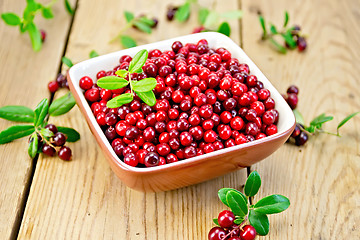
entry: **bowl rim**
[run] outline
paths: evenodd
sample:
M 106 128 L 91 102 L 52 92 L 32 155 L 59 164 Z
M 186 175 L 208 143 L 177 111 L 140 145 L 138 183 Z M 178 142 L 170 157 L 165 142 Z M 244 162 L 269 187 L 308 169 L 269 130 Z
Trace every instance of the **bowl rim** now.
M 106 147 L 106 151 L 105 155 L 112 158 L 111 159 L 114 163 L 125 171 L 141 174 L 168 171 L 199 163 L 217 155 L 221 155 L 243 149 L 252 148 L 265 143 L 270 142 L 288 135 L 290 130 L 295 126 L 295 117 L 290 108 L 283 98 L 277 96 L 276 105 L 280 104 L 284 111 L 288 112 L 288 126 L 282 131 L 270 136 L 261 139 L 246 143 L 226 148 L 209 153 L 178 161 L 174 163 L 158 166 L 146 168 L 133 167 L 124 163 L 115 153 L 105 135 L 96 121 L 89 105 L 84 96 L 83 91 L 79 86 L 77 80 L 75 80 L 76 71 L 80 71 L 86 69 L 88 65 L 94 65 L 97 63 L 109 58 L 119 57 L 126 54 L 133 55 L 141 49 L 149 49 L 159 48 L 160 45 L 169 44 L 175 41 L 188 42 L 195 42 L 201 39 L 216 38 L 224 42 L 224 47 L 228 48 L 230 44 L 232 48 L 236 48 L 238 56 L 240 54 L 246 64 L 251 65 L 250 69 L 254 70 L 258 73 L 254 74 L 259 78 L 266 81 L 266 87 L 271 93 L 271 95 L 281 95 L 261 71 L 242 49 L 241 47 L 228 37 L 222 34 L 215 32 L 204 32 L 177 37 L 157 42 L 118 51 L 103 55 L 80 62 L 71 67 L 66 75 L 69 83 L 70 89 L 73 94 L 75 99 L 91 130 L 99 145 L 104 150 L 99 142 L 101 140 Z M 232 55 L 234 54 L 231 50 Z

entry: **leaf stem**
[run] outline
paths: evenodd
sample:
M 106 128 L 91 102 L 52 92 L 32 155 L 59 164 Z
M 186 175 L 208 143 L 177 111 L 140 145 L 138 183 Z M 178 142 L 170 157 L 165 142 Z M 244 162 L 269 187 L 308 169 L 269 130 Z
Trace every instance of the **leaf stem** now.
M 224 240 L 226 239 L 234 232 L 238 229 L 240 228 L 241 230 L 244 224 L 245 224 L 248 219 L 248 215 L 246 215 L 242 223 L 233 228 L 233 230 L 231 231 L 220 240 Z
M 47 143 L 45 144 L 47 144 L 53 148 L 55 149 L 58 147 L 56 147 L 42 135 L 38 128 L 35 128 L 35 132 L 40 135 L 41 139 Z
M 112 43 L 117 40 L 122 36 L 124 32 L 132 26 L 134 22 L 134 20 L 132 20 L 126 24 L 120 31 L 119 34 L 110 40 L 109 43 Z
M 128 77 L 129 75 L 129 80 L 130 88 L 132 96 L 133 96 L 133 89 L 131 81 L 131 74 L 129 71 Z

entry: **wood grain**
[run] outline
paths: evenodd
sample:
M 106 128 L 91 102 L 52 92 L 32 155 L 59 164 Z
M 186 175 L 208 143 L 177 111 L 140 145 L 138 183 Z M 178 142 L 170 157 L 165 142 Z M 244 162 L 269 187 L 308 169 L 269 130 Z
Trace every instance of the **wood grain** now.
M 74 155 L 72 162 L 64 162 L 55 158 L 41 157 L 38 162 L 18 239 L 88 239 L 206 239 L 209 229 L 213 226 L 212 218 L 217 216 L 223 206 L 217 198 L 217 190 L 223 186 L 238 188 L 244 183 L 246 171 L 242 170 L 208 182 L 173 191 L 158 193 L 140 193 L 127 188 L 113 173 L 96 143 L 78 109 L 74 109 L 66 116 L 53 120 L 57 123 L 66 126 L 72 126 L 80 132 L 82 138 L 79 142 L 68 145 L 73 149 Z M 115 36 L 124 23 L 122 14 L 123 10 L 133 11 L 137 14 L 144 13 L 151 15 L 156 14 L 160 21 L 158 27 L 150 36 L 130 29 L 128 33 L 135 37 L 140 44 L 161 40 L 190 33 L 197 24 L 194 13 L 188 23 L 182 24 L 175 22 L 168 23 L 165 19 L 165 12 L 170 1 L 107 1 L 107 4 L 98 4 L 96 0 L 88 1 L 83 0 L 79 3 L 67 50 L 66 55 L 76 62 L 86 59 L 90 51 L 94 49 L 101 54 L 119 50 L 121 46 L 117 43 L 108 44 L 109 40 Z M 231 10 L 238 7 L 238 1 L 230 1 L 225 5 L 219 2 L 216 6 L 219 11 Z M 240 42 L 239 21 L 232 21 L 233 40 Z M 172 4 L 181 4 L 180 0 Z M 205 5 L 210 3 L 203 1 Z
M 360 109 L 359 73 L 360 69 L 357 65 L 360 57 L 359 52 L 360 43 L 357 37 L 360 33 L 360 29 L 358 25 L 360 5 L 358 1 L 278 1 L 274 2 L 245 0 L 242 4 L 244 12 L 243 25 L 243 43 L 244 49 L 279 91 L 284 92 L 291 83 L 300 86 L 299 104 L 298 108 L 303 114 L 307 122 L 319 114 L 324 112 L 334 116 L 334 121 L 323 126 L 328 130 L 334 132 L 337 124 L 347 115 Z M 360 182 L 359 172 L 360 168 L 360 118 L 356 117 L 341 129 L 342 138 L 325 135 L 312 137 L 306 146 L 299 148 L 294 146 L 286 145 L 270 157 L 253 167 L 262 175 L 263 186 L 257 199 L 270 194 L 279 193 L 289 197 L 292 205 L 286 212 L 270 218 L 270 235 L 262 239 L 360 239 L 360 215 L 359 206 L 360 191 L 358 187 Z M 283 13 L 285 9 L 289 11 L 291 24 L 300 24 L 304 32 L 308 34 L 308 48 L 305 53 L 289 52 L 286 56 L 274 52 L 266 43 L 258 42 L 262 32 L 255 13 L 260 10 L 266 19 L 280 26 L 283 20 Z
M 42 50 L 38 53 L 33 52 L 30 40 L 27 34 L 20 35 L 18 28 L 6 26 L 2 20 L 0 24 L 0 34 L 1 38 L 0 51 L 0 77 L 1 81 L 0 96 L 0 105 L 24 105 L 34 109 L 36 105 L 42 98 L 50 97 L 47 88 L 47 83 L 55 77 L 64 48 L 71 17 L 65 11 L 61 4 L 57 4 L 54 8 L 54 12 L 55 18 L 47 22 L 41 18 L 37 17 L 36 22 L 39 28 L 47 30 L 47 38 Z M 16 237 L 21 219 L 24 204 L 26 200 L 28 188 L 31 180 L 34 163 L 28 156 L 27 151 L 27 140 L 25 138 L 0 146 L 0 158 L 2 161 L 0 168 L 0 233 L 1 239 L 7 239 Z M 25 1 L 15 1 L 5 0 L 0 2 L 0 12 L 14 12 L 20 15 L 25 7 Z M 15 124 L 14 123 L 0 119 L 0 128 L 1 131 Z

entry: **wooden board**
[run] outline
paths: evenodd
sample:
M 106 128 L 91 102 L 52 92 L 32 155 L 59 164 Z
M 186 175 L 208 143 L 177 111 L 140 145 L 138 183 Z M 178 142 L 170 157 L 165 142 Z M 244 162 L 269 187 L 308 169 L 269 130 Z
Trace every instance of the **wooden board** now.
M 290 84 L 297 84 L 300 89 L 298 109 L 302 112 L 307 123 L 316 116 L 324 112 L 334 116 L 334 121 L 324 125 L 327 130 L 335 132 L 336 126 L 345 116 L 360 109 L 359 70 L 358 63 L 360 59 L 359 51 L 360 43 L 358 39 L 360 29 L 357 23 L 359 19 L 359 1 L 301 1 L 297 2 L 284 0 L 276 1 L 245 0 L 241 3 L 244 11 L 242 28 L 244 49 L 279 91 L 284 93 Z M 270 218 L 270 236 L 261 239 L 360 239 L 359 187 L 360 155 L 360 120 L 358 116 L 341 129 L 342 138 L 326 135 L 312 137 L 306 146 L 300 148 L 287 144 L 269 158 L 253 167 L 262 175 L 263 184 L 259 196 L 263 197 L 270 194 L 278 193 L 289 197 L 292 205 L 286 212 Z M 256 13 L 260 10 L 266 19 L 278 26 L 282 26 L 284 10 L 288 10 L 290 15 L 290 24 L 300 24 L 304 32 L 308 34 L 308 50 L 304 53 L 293 51 L 285 55 L 276 53 L 265 43 L 258 42 L 262 32 Z
M 45 20 L 40 17 L 36 17 L 36 22 L 41 29 L 45 29 L 47 33 L 47 38 L 42 50 L 37 53 L 33 52 L 30 40 L 27 34 L 20 35 L 18 28 L 6 26 L 2 19 L 0 25 L 0 34 L 1 38 L 0 51 L 0 79 L 1 84 L 0 93 L 0 105 L 23 105 L 34 108 L 41 99 L 49 97 L 49 93 L 47 89 L 47 83 L 55 77 L 59 67 L 59 63 L 63 52 L 70 23 L 71 17 L 66 13 L 62 4 L 55 4 L 54 11 L 55 18 L 51 20 Z M 27 199 L 28 189 L 31 181 L 34 163 L 28 156 L 27 151 L 27 139 L 21 139 L 4 145 L 0 145 L 0 158 L 2 161 L 0 168 L 0 235 L 2 239 L 7 239 L 16 237 L 22 217 L 24 205 Z M 20 15 L 25 7 L 25 1 L 17 1 L 5 0 L 0 2 L 0 12 L 14 12 Z M 14 123 L 0 119 L 0 128 L 1 131 L 15 124 Z
M 19 235 L 19 239 L 47 239 L 55 237 L 59 239 L 206 239 L 209 229 L 213 226 L 212 219 L 224 208 L 217 198 L 217 190 L 222 187 L 232 187 L 240 189 L 244 182 L 246 171 L 242 170 L 208 182 L 173 191 L 158 193 L 140 193 L 127 188 L 113 173 L 90 132 L 83 117 L 78 109 L 74 109 L 68 115 L 52 119 L 56 123 L 66 126 L 72 126 L 80 132 L 82 138 L 79 142 L 69 145 L 73 150 L 75 159 L 71 162 L 64 162 L 59 159 L 43 157 L 39 159 Z M 93 49 L 102 54 L 122 49 L 118 43 L 108 44 L 109 40 L 115 36 L 124 24 L 123 10 L 133 11 L 137 14 L 145 13 L 151 15 L 156 14 L 160 20 L 158 28 L 151 35 L 141 34 L 130 28 L 128 33 L 136 37 L 142 44 L 187 34 L 197 25 L 194 14 L 186 25 L 175 22 L 168 23 L 165 19 L 166 8 L 170 1 L 109 1 L 105 4 L 99 4 L 96 0 L 88 1 L 79 1 L 79 3 L 66 55 L 76 62 L 87 59 L 89 52 Z M 229 1 L 226 5 L 219 3 L 215 6 L 221 11 L 230 10 L 238 7 L 238 1 Z M 232 21 L 233 40 L 240 42 L 239 21 Z M 176 0 L 175 5 L 182 2 Z

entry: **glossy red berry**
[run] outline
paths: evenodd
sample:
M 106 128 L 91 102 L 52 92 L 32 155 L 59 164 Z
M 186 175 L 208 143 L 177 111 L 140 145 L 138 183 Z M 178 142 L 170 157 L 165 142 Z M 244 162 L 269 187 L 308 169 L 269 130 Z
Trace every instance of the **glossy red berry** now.
M 245 225 L 241 231 L 240 232 L 240 238 L 243 240 L 251 240 L 255 239 L 256 235 L 256 231 L 254 227 L 250 225 Z
M 51 93 L 55 93 L 59 88 L 59 84 L 55 81 L 52 81 L 48 83 L 48 88 Z
M 70 148 L 66 146 L 62 146 L 59 151 L 58 154 L 59 158 L 63 160 L 68 161 L 71 159 L 72 153 L 71 149 Z
M 160 158 L 158 154 L 154 152 L 150 152 L 148 153 L 147 153 L 144 159 L 144 163 L 146 167 L 153 167 L 158 165 L 160 160 Z
M 234 223 L 235 217 L 234 213 L 228 210 L 223 210 L 225 211 L 220 212 L 218 216 L 218 221 L 219 225 L 223 228 L 227 228 L 231 227 Z
M 209 232 L 208 236 L 208 240 L 223 240 L 226 234 L 225 230 L 221 229 L 223 228 L 217 227 L 212 228 Z
M 79 82 L 80 89 L 81 87 L 83 90 L 87 90 L 92 88 L 93 84 L 93 80 L 89 77 L 87 76 L 85 76 L 81 78 Z

